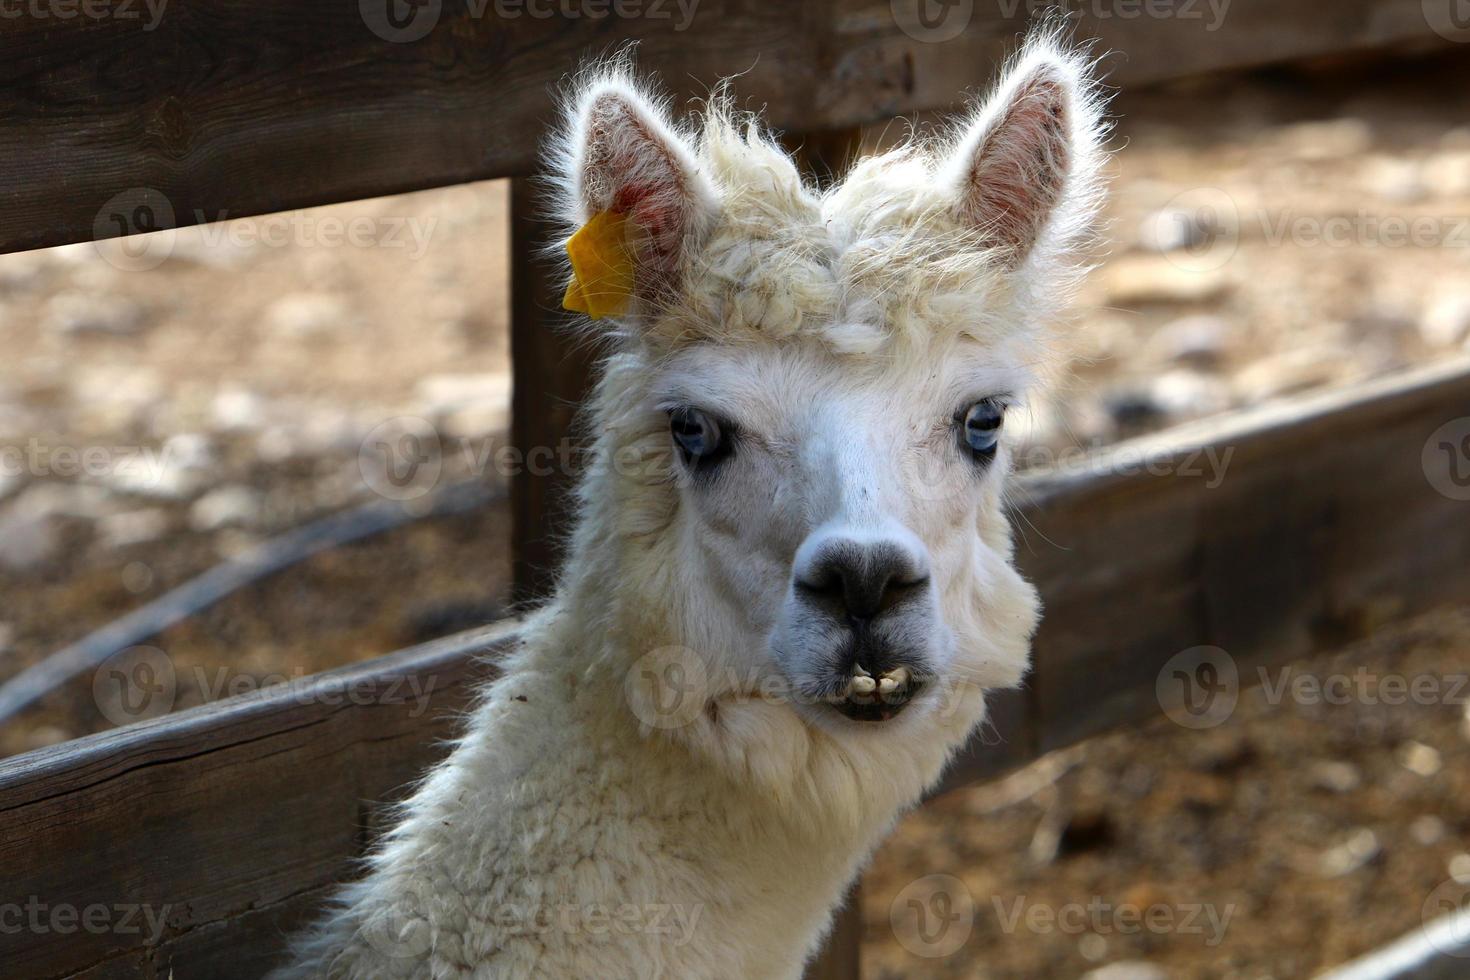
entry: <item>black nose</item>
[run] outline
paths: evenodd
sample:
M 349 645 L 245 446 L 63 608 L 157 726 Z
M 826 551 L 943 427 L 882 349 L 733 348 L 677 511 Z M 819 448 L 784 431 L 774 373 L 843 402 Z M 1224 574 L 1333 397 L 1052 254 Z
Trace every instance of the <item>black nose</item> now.
M 929 579 L 900 546 L 884 543 L 865 545 L 854 542 L 835 542 L 823 549 L 796 578 L 796 590 L 811 601 L 826 605 L 832 613 L 860 623 L 868 621 L 922 591 Z

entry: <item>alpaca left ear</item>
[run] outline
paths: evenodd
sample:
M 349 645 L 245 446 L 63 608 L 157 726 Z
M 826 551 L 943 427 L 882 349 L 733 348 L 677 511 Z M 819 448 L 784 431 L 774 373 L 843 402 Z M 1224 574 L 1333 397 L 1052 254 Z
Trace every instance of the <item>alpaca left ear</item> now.
M 1013 266 L 1024 261 L 1053 227 L 1065 237 L 1080 230 L 1091 220 L 1101 166 L 1101 141 L 1104 128 L 1086 60 L 1044 39 L 1028 45 L 972 119 L 952 152 L 947 176 L 956 199 L 956 217 L 979 232 L 986 242 L 1001 250 Z

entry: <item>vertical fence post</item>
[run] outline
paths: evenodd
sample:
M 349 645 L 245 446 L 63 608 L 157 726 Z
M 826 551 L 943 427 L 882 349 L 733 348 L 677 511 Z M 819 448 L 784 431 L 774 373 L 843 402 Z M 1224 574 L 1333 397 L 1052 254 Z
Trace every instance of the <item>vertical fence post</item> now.
M 591 352 L 560 328 L 566 319 L 561 310 L 562 278 L 558 262 L 545 249 L 557 231 L 544 217 L 546 208 L 535 185 L 525 177 L 511 180 L 510 229 L 511 292 L 512 441 L 521 453 L 521 468 L 512 478 L 511 497 L 514 601 L 525 603 L 546 597 L 554 581 L 571 516 L 568 493 L 576 476 L 566 464 L 577 457 L 570 452 L 573 418 L 591 382 Z
M 836 914 L 832 928 L 822 953 L 808 966 L 803 980 L 861 980 L 860 948 L 863 930 L 863 918 L 861 900 L 861 886 L 859 882 L 853 886 L 842 907 Z

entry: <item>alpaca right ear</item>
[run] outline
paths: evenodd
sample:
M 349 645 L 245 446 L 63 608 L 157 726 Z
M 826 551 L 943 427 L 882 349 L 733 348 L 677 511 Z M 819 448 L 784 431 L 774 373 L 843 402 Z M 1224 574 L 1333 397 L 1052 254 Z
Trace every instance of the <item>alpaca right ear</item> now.
M 666 119 L 663 112 L 621 77 L 593 83 L 577 100 L 569 137 L 570 158 L 565 176 L 575 197 L 574 215 L 586 230 L 605 216 L 615 218 L 610 231 L 598 234 L 627 234 L 627 258 L 631 264 L 632 292 L 647 299 L 672 286 L 688 244 L 697 238 L 715 212 L 717 198 L 707 179 L 700 173 L 693 150 Z M 622 248 L 621 240 L 610 245 L 593 247 Z M 578 255 L 572 247 L 574 266 Z
M 957 215 L 1017 265 L 1053 230 L 1063 241 L 1088 225 L 1096 208 L 1103 161 L 1101 141 L 1106 130 L 1090 76 L 1091 67 L 1082 54 L 1061 44 L 1053 31 L 1041 30 L 1028 41 L 988 99 L 975 112 L 953 150 L 945 177 L 955 197 Z

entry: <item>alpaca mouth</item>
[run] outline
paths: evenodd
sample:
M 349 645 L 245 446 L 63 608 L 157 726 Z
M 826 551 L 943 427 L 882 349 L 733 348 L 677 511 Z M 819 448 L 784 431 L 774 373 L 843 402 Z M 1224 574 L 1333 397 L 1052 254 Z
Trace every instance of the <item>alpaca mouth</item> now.
M 874 678 L 859 666 L 844 688 L 826 699 L 839 714 L 852 720 L 866 722 L 883 722 L 895 717 L 915 698 L 922 686 L 922 682 L 916 678 L 904 667 L 897 667 Z

